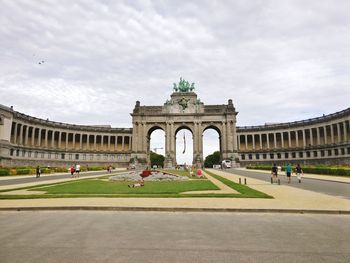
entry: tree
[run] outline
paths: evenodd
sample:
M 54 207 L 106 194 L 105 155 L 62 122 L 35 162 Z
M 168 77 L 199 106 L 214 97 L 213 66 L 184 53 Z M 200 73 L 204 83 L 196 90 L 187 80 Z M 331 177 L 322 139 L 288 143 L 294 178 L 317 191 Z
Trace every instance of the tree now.
M 163 167 L 165 158 L 164 156 L 151 151 L 150 154 L 151 167 L 154 167 L 152 166 L 157 165 L 159 167 Z
M 215 165 L 219 165 L 220 163 L 220 153 L 219 151 L 215 151 L 213 154 L 209 155 L 205 158 L 204 165 L 204 166 L 208 168 L 212 168 L 214 164 Z

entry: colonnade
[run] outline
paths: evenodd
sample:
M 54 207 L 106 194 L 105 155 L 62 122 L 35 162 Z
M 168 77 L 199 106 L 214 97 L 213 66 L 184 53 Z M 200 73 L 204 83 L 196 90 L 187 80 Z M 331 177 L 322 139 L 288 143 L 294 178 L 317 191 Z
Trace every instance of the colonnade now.
M 118 133 L 118 129 L 112 134 L 108 134 L 105 132 L 84 132 L 68 130 L 68 131 L 57 129 L 51 129 L 47 127 L 38 127 L 19 122 L 13 122 L 11 132 L 11 143 L 19 145 L 34 147 L 42 147 L 51 149 L 72 150 L 101 151 L 117 151 L 126 152 L 131 150 L 131 134 L 114 134 Z
M 272 149 L 305 148 L 319 145 L 340 144 L 349 142 L 350 127 L 349 120 L 344 120 L 340 121 L 335 121 L 331 123 L 300 127 L 293 128 L 293 127 L 281 130 L 268 129 L 267 131 L 262 125 L 260 129 L 246 128 L 238 128 L 237 132 L 238 146 L 238 151 L 246 151 Z

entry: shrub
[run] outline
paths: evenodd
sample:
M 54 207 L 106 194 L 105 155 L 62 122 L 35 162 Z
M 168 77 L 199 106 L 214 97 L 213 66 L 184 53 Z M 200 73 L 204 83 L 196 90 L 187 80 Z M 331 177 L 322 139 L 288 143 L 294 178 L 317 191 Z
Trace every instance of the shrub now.
M 31 173 L 31 169 L 27 168 L 16 168 L 16 174 L 19 175 L 26 175 Z
M 10 170 L 5 168 L 1 168 L 0 171 L 0 176 L 5 176 L 10 175 Z
M 87 170 L 90 171 L 96 171 L 103 170 L 106 168 L 99 166 L 91 166 L 87 167 Z

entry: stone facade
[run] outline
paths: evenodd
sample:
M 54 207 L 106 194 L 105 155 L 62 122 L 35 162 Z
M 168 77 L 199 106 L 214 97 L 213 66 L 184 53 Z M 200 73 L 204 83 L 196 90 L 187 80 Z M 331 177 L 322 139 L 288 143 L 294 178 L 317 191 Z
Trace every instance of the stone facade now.
M 121 167 L 127 166 L 130 160 L 132 139 L 132 129 L 116 128 L 112 128 L 109 126 L 88 126 L 60 123 L 36 118 L 15 111 L 11 108 L 0 105 L 0 166 L 22 166 L 27 165 L 58 166 L 68 166 L 74 163 L 79 163 L 87 165 L 100 165 L 105 166 L 110 164 Z
M 237 127 L 237 135 L 238 147 L 241 163 L 246 164 L 252 163 L 259 164 L 276 162 L 281 164 L 287 162 L 309 164 L 333 164 L 350 165 L 350 107 L 348 109 L 335 113 L 316 118 L 293 122 L 257 126 L 243 127 Z
M 174 167 L 176 164 L 176 134 L 181 129 L 188 129 L 193 134 L 193 164 L 200 166 L 203 164 L 203 143 L 202 136 L 204 131 L 210 128 L 214 129 L 218 132 L 220 140 L 220 148 L 223 159 L 238 157 L 237 151 L 236 130 L 236 117 L 237 113 L 233 105 L 232 100 L 229 100 L 227 105 L 205 105 L 197 98 L 197 94 L 193 92 L 174 92 L 171 96 L 170 100 L 166 101 L 163 106 L 141 106 L 138 100 L 132 113 L 133 123 L 133 134 L 132 157 L 136 158 L 149 162 L 150 146 L 150 137 L 152 132 L 157 129 L 162 129 L 165 133 L 165 167 Z
M 165 139 L 166 167 L 173 167 L 176 163 L 176 135 L 179 130 L 184 128 L 190 130 L 193 136 L 193 163 L 197 165 L 203 165 L 203 144 L 202 137 L 204 130 L 213 129 L 219 133 L 221 158 L 239 161 L 242 165 L 253 164 L 270 164 L 274 162 L 282 164 L 286 162 L 308 164 L 345 164 L 350 165 L 350 108 L 336 113 L 316 118 L 294 122 L 245 127 L 236 127 L 236 119 L 237 113 L 231 99 L 226 105 L 206 105 L 197 98 L 197 94 L 192 91 L 185 92 L 174 92 L 169 99 L 161 106 L 143 106 L 137 101 L 132 113 L 133 128 L 112 128 L 108 126 L 89 126 L 61 123 L 35 118 L 16 111 L 0 104 L 0 166 L 22 166 L 27 165 L 58 166 L 68 166 L 77 162 L 88 165 L 110 165 L 124 167 L 128 165 L 131 159 L 140 161 L 149 162 L 150 146 L 150 137 L 152 132 L 157 129 L 165 131 Z

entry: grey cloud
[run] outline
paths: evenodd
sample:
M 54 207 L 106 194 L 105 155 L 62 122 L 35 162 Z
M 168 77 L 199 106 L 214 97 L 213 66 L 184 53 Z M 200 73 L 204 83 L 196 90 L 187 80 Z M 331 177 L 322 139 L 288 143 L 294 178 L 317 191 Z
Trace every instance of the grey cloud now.
M 137 99 L 144 105 L 162 105 L 170 95 L 173 82 L 177 82 L 180 76 L 196 84 L 196 92 L 205 104 L 224 104 L 231 97 L 239 113 L 237 125 L 254 125 L 269 122 L 283 122 L 319 116 L 349 107 L 350 55 L 350 20 L 347 12 L 350 8 L 348 1 L 282 1 L 162 1 L 5 1 L 0 12 L 0 48 L 4 51 L 0 55 L 0 103 L 10 106 L 27 114 L 58 121 L 85 124 L 110 124 L 116 127 L 131 127 L 130 113 Z M 37 63 L 42 60 L 46 60 L 42 66 Z

